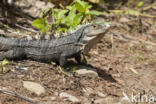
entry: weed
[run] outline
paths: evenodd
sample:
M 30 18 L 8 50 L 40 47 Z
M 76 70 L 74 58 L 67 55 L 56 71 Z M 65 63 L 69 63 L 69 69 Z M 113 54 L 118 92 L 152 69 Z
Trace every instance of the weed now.
M 87 2 L 79 0 L 74 0 L 73 3 L 72 3 L 64 9 L 56 9 L 50 8 L 43 11 L 40 16 L 42 17 L 33 21 L 32 25 L 37 28 L 43 33 L 48 31 L 52 29 L 52 31 L 57 30 L 57 32 L 65 32 L 70 30 L 74 28 L 78 25 L 82 23 L 85 23 L 90 21 L 93 17 L 93 16 L 97 15 L 101 15 L 102 13 L 98 11 L 93 10 L 89 10 L 92 8 L 92 5 L 91 5 Z M 52 24 L 48 23 L 48 16 L 49 18 L 51 14 L 53 16 L 52 20 Z
M 1 72 L 0 73 L 3 74 L 7 72 L 7 70 L 5 66 L 10 63 L 6 60 L 3 60 L 0 65 L 1 65 Z
M 133 53 L 134 53 L 135 49 L 134 47 L 130 47 L 130 52 Z
M 146 48 L 146 43 L 140 43 L 139 46 L 141 48 Z
M 139 55 L 137 57 L 137 61 L 142 61 L 143 59 L 143 57 Z

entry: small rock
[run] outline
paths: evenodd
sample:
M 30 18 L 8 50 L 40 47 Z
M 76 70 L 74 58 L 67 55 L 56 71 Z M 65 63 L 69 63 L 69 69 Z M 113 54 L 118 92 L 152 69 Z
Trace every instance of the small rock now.
M 40 95 L 46 92 L 44 88 L 45 87 L 43 87 L 39 84 L 34 82 L 28 81 L 23 81 L 23 87 L 32 92 L 33 92 L 39 96 Z
M 91 94 L 95 94 L 95 91 L 91 88 L 88 87 L 88 88 L 83 89 L 83 91 L 84 91 L 86 96 L 90 96 Z
M 100 91 L 96 92 L 96 94 L 100 97 L 106 97 L 108 95 L 101 93 L 103 92 L 98 92 Z
M 55 5 L 49 2 L 48 2 L 45 8 L 53 8 Z
M 156 10 L 156 6 L 153 6 L 152 9 L 155 10 Z
M 56 97 L 50 97 L 50 100 L 55 101 L 56 99 Z
M 96 69 L 88 67 L 82 67 L 76 71 L 79 75 L 92 74 L 96 76 L 98 76 L 98 74 L 96 70 Z
M 62 98 L 64 98 L 74 103 L 76 103 L 80 102 L 80 100 L 74 96 L 64 92 L 62 92 L 62 94 L 61 92 L 59 96 Z
M 100 61 L 96 58 L 94 58 L 95 61 Z
M 18 69 L 26 71 L 29 69 L 26 67 L 19 67 Z
M 93 51 L 91 52 L 97 55 L 99 54 L 98 51 Z
M 117 77 L 118 78 L 122 76 L 119 74 L 112 74 L 113 77 Z
M 35 6 L 38 7 L 44 7 L 45 6 L 45 2 L 40 1 L 36 1 Z

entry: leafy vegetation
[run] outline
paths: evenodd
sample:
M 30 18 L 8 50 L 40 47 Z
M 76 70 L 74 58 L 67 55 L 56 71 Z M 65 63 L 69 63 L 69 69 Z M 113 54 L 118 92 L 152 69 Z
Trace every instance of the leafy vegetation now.
M 50 28 L 50 26 L 47 22 L 45 18 L 40 18 L 35 20 L 34 20 L 32 24 L 33 26 L 39 29 L 41 30 L 39 31 L 45 32 L 49 30 Z
M 97 15 L 101 15 L 102 13 L 98 11 L 93 10 L 89 10 L 92 8 L 92 5 L 91 5 L 87 2 L 79 0 L 74 0 L 74 2 L 72 3 L 64 9 L 55 9 L 51 8 L 47 9 L 41 13 L 41 18 L 37 19 L 33 21 L 32 25 L 42 31 L 43 33 L 48 31 L 52 29 L 61 32 L 65 32 L 76 27 L 78 25 L 82 23 L 85 23 L 90 21 L 93 17 L 93 16 Z M 52 18 L 52 23 L 48 23 L 48 20 L 50 16 L 54 16 Z
M 142 61 L 143 59 L 143 57 L 139 55 L 137 57 L 137 61 Z
M 10 63 L 6 60 L 3 60 L 0 65 L 1 67 L 0 75 L 1 74 L 3 74 L 7 72 L 7 70 L 5 66 Z

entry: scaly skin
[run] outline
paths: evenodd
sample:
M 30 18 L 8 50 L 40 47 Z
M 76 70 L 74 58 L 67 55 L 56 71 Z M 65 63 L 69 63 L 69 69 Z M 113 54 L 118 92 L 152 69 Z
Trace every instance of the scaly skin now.
M 55 62 L 59 62 L 60 66 L 63 67 L 65 66 L 68 58 L 72 58 L 74 57 L 79 63 L 81 59 L 81 54 L 85 54 L 89 52 L 89 51 L 93 46 L 94 45 L 100 41 L 105 34 L 109 29 L 110 27 L 109 25 L 99 24 L 89 24 L 87 25 L 81 26 L 81 27 L 68 35 L 60 38 L 52 39 L 48 40 L 44 39 L 38 40 L 16 39 L 13 39 L 5 37 L 0 36 L 0 50 L 4 51 L 6 52 L 1 53 L 0 56 L 0 60 L 6 59 L 11 60 L 15 60 L 30 59 L 38 61 L 47 62 L 51 62 L 51 61 Z

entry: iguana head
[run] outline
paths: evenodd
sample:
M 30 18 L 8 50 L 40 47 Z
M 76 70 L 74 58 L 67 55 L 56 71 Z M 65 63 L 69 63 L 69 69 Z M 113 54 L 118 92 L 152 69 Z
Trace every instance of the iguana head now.
M 91 48 L 95 45 L 96 45 L 96 43 L 100 42 L 101 38 L 102 39 L 106 32 L 108 32 L 108 31 L 110 27 L 110 25 L 108 24 L 88 24 L 90 25 L 86 25 L 83 30 L 83 32 L 81 38 L 81 42 L 83 45 L 84 46 L 83 49 L 82 48 L 84 54 L 87 54 Z

